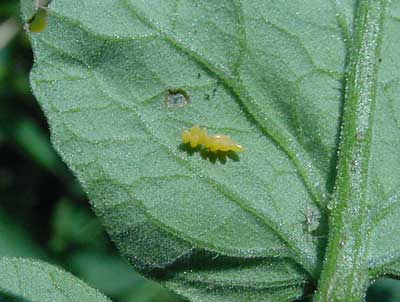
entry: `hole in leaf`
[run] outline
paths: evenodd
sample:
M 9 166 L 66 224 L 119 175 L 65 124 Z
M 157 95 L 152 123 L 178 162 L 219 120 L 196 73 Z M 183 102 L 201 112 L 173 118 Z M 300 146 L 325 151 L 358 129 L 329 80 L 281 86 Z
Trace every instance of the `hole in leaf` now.
M 183 107 L 190 103 L 191 101 L 189 96 L 187 92 L 182 89 L 169 89 L 167 95 L 165 99 L 165 103 L 168 108 L 178 108 Z

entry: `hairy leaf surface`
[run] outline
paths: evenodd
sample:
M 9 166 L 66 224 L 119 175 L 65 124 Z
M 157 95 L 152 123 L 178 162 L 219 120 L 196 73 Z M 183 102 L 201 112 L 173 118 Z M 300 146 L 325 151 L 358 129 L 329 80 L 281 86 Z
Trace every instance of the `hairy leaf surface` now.
M 79 301 L 106 302 L 111 302 L 95 290 L 89 287 L 81 281 L 70 274 L 43 262 L 36 261 L 19 258 L 14 258 L 2 257 L 0 260 L 0 301 L 9 301 L 28 302 L 32 301 L 51 302 L 56 301 L 60 302 Z
M 357 1 L 297 1 L 217 0 L 213 1 L 137 0 L 72 1 L 58 0 L 51 3 L 47 30 L 30 36 L 34 47 L 35 63 L 31 79 L 33 89 L 49 120 L 54 145 L 87 191 L 97 215 L 101 216 L 109 233 L 122 252 L 138 270 L 195 301 L 289 301 L 304 294 L 307 285 L 318 280 L 325 251 L 329 210 L 327 206 L 334 191 L 339 135 L 345 91 L 345 73 L 349 64 Z M 397 263 L 400 240 L 395 239 L 400 213 L 397 200 L 400 165 L 398 132 L 399 62 L 400 6 L 394 1 L 388 4 L 385 16 L 379 66 L 367 198 L 371 228 L 367 232 L 369 267 L 375 276 L 391 271 L 391 263 Z M 242 154 L 217 154 L 181 146 L 181 131 L 195 124 L 207 128 L 211 134 L 222 133 L 230 136 L 246 148 Z M 24 0 L 25 18 L 30 15 L 29 0 Z

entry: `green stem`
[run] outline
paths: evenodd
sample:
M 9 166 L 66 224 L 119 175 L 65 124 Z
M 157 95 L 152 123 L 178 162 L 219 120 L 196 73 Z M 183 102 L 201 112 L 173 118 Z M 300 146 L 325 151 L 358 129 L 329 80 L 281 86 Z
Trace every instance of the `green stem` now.
M 326 253 L 326 257 L 315 301 L 322 302 L 359 302 L 364 300 L 366 290 L 370 282 L 368 272 L 367 254 L 369 237 L 368 230 L 368 212 L 366 198 L 368 167 L 370 152 L 372 126 L 374 107 L 376 95 L 378 62 L 384 15 L 387 0 L 359 0 L 356 15 L 353 41 L 348 60 L 349 68 L 346 80 L 346 89 L 340 147 L 340 153 L 335 193 L 329 208 L 331 209 L 328 247 Z

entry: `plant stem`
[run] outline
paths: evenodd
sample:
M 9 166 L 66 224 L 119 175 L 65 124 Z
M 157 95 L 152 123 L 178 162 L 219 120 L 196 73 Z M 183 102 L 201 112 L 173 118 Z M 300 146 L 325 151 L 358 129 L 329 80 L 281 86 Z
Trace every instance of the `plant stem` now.
M 364 300 L 366 290 L 369 284 L 367 256 L 369 236 L 368 229 L 368 212 L 366 198 L 366 192 L 367 186 L 373 116 L 376 95 L 378 62 L 383 23 L 387 0 L 359 0 L 355 18 L 355 24 L 352 47 L 349 52 L 348 65 L 348 72 L 346 76 L 346 86 L 340 147 L 340 153 L 336 183 L 336 188 L 332 202 L 327 207 L 331 208 L 329 238 L 324 265 L 315 301 L 322 302 L 359 302 Z

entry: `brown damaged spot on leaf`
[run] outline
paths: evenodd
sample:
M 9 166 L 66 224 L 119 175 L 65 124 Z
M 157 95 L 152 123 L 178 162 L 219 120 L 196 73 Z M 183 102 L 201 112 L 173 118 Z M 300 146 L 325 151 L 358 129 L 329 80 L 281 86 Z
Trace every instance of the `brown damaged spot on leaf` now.
M 187 92 L 182 89 L 178 89 L 172 88 L 174 89 L 168 89 L 168 93 L 165 98 L 165 104 L 167 108 L 180 108 L 185 106 L 191 103 L 191 100 Z

